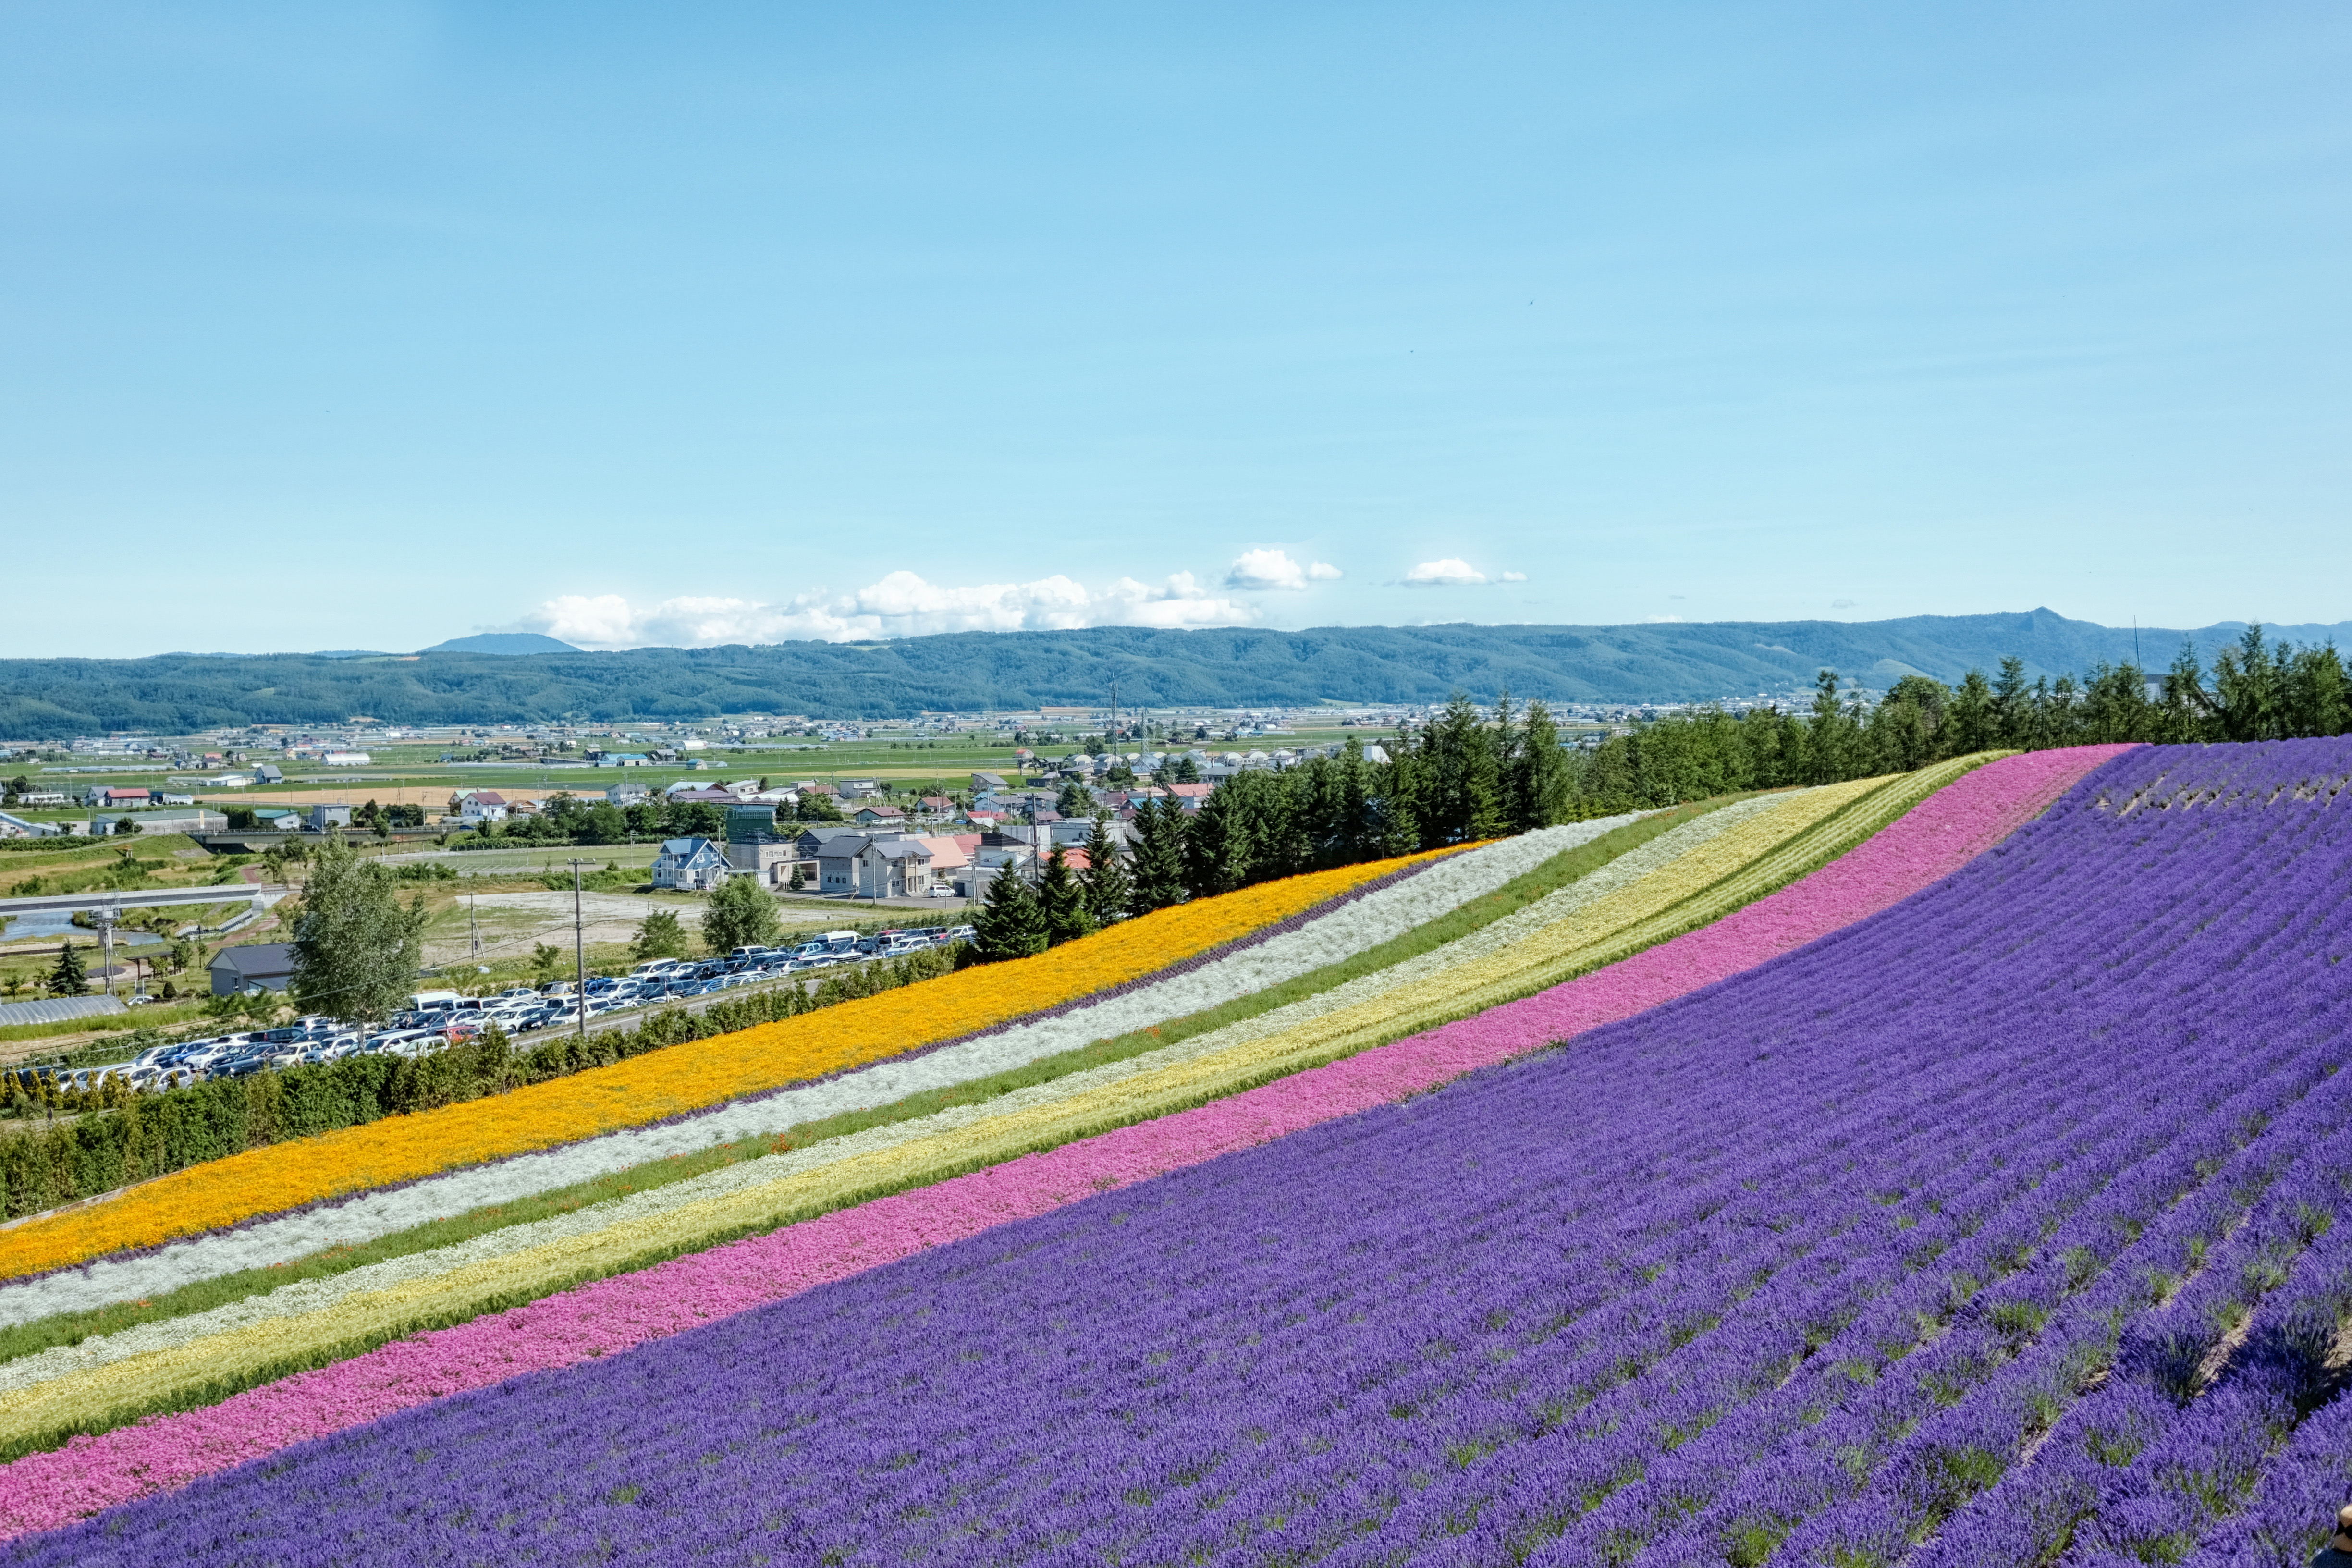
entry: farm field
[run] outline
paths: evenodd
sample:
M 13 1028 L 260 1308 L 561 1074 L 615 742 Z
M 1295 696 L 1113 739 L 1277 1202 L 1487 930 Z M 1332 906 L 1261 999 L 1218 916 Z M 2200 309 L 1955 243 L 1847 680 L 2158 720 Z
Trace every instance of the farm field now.
M 1060 948 L 477 1101 L 257 1149 L 0 1232 L 0 1520 L 9 1561 L 43 1563 L 628 1560 L 2078 1564 L 2302 1563 L 2352 1480 L 2352 1413 L 2336 1346 L 2352 1310 L 2352 1092 L 2338 1071 L 2352 995 L 2352 743 L 2335 741 L 1983 755 L 1918 773 L 1563 829 L 1203 900 Z M 623 1120 L 595 1097 L 646 1078 Z

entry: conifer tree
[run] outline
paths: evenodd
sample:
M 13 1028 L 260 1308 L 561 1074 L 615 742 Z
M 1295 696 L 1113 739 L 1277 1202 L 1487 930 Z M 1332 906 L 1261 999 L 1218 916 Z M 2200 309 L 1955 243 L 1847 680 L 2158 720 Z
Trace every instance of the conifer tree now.
M 1185 843 L 1190 828 L 1173 797 L 1164 796 L 1148 803 L 1138 814 L 1138 840 L 1129 910 L 1139 915 L 1183 901 L 1185 895 Z
M 48 988 L 54 994 L 78 996 L 87 992 L 87 973 L 79 952 L 69 938 L 62 942 L 59 956 L 47 979 Z
M 1805 782 L 1816 784 L 1834 783 L 1854 775 L 1851 771 L 1859 748 L 1859 726 L 1852 711 L 1840 700 L 1840 678 L 1836 670 L 1825 668 L 1819 672 L 1811 720 L 1808 729 L 1809 775 Z
M 1104 925 L 1128 910 L 1133 893 L 1132 882 L 1119 856 L 1118 840 L 1110 834 L 1108 816 L 1097 813 L 1085 847 L 1089 868 L 1082 875 L 1087 911 L 1097 926 Z
M 1559 743 L 1557 729 L 1546 705 L 1539 700 L 1530 702 L 1517 739 L 1517 752 L 1512 761 L 1509 795 L 1509 827 L 1512 832 L 1527 832 L 1559 822 L 1566 811 L 1569 788 L 1568 762 Z
M 1038 890 L 1037 899 L 1048 946 L 1055 945 L 1089 934 L 1096 927 L 1087 907 L 1086 889 L 1069 868 L 1063 847 L 1057 843 L 1051 847 Z
M 2032 727 L 2032 700 L 2022 659 L 2012 655 L 2000 660 L 1998 678 L 1993 684 L 1991 705 L 1995 744 L 2003 748 L 2020 749 L 2029 744 Z
M 1457 690 L 1445 709 L 1421 733 L 1418 759 L 1423 794 L 1420 814 L 1423 842 L 1430 847 L 1499 837 L 1505 826 L 1501 780 L 1496 748 L 1496 734 L 1481 719 L 1466 694 Z
M 1242 809 L 1243 793 L 1233 786 L 1239 781 L 1227 781 L 1203 803 L 1186 831 L 1183 858 L 1183 880 L 1194 897 L 1212 897 L 1234 890 L 1247 883 L 1250 871 L 1250 832 Z
M 1972 668 L 1967 672 L 1948 705 L 1945 721 L 1939 731 L 1943 752 L 1948 756 L 1959 756 L 1994 748 L 1999 742 L 1992 688 L 1981 670 Z
M 975 919 L 976 948 L 982 958 L 991 961 L 1031 956 L 1045 951 L 1048 942 L 1044 913 L 1032 889 L 1015 866 L 1001 867 L 991 882 L 985 905 Z

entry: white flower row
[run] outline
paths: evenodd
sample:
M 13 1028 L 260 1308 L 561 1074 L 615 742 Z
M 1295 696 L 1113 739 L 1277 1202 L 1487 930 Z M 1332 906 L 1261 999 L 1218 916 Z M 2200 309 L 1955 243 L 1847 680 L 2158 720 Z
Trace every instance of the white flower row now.
M 991 1100 L 740 1163 L 690 1179 L 320 1279 L 291 1283 L 268 1293 L 195 1314 L 142 1325 L 0 1363 L 0 1394 L 258 1322 L 320 1310 L 351 1294 L 392 1287 L 672 1210 L 711 1197 L 1110 1086 L 1129 1079 L 1263 1038 L 1329 1012 L 1378 997 L 1534 934 L 1666 864 L 1774 801 L 1731 806 L 1680 826 L 1526 908 L 1429 952 L 1255 1017 L 1120 1061 L 1013 1091 Z
M 1193 1047 L 1211 1040 L 1215 1049 L 1251 1042 L 1321 1016 L 1404 989 L 1445 970 L 1483 958 L 1574 917 L 1580 910 L 1660 868 L 1749 817 L 1782 803 L 1785 795 L 1737 803 L 1685 824 L 1612 860 L 1594 872 L 1517 911 L 1438 948 L 1317 994 L 1226 1026 L 1186 1043 Z
M 1160 1024 L 1297 977 L 1383 942 L 1507 884 L 1549 859 L 1629 821 L 1625 816 L 1540 830 L 1454 856 L 1292 931 L 1154 985 L 911 1058 L 887 1060 L 819 1084 L 723 1107 L 672 1124 L 623 1131 L 170 1246 L 142 1257 L 105 1262 L 0 1289 L 0 1325 L 161 1294 L 198 1280 L 291 1260 L 334 1247 L 356 1245 L 483 1205 L 508 1203 L 715 1143 L 774 1133 L 847 1110 L 867 1109 L 1017 1067 L 1102 1039 Z

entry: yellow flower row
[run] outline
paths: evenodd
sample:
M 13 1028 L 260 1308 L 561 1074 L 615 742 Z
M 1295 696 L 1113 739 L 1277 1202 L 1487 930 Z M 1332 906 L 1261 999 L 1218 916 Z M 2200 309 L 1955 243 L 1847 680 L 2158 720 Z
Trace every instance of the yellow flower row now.
M 0 1235 L 0 1278 L 15 1277 L 205 1231 L 310 1203 L 578 1141 L 882 1059 L 1100 992 L 1260 930 L 1429 855 L 1298 876 L 1153 912 L 1031 958 L 990 964 L 749 1030 L 701 1039 L 494 1097 L 244 1152 L 164 1176 L 96 1205 L 25 1222 Z
M 84 1423 L 102 1426 L 132 1414 L 182 1403 L 209 1388 L 247 1387 L 286 1368 L 324 1363 L 427 1325 L 449 1323 L 710 1246 L 1221 1099 L 1560 982 L 1728 912 L 1852 847 L 1962 770 L 1950 764 L 1917 774 L 1806 791 L 1685 853 L 1652 874 L 1497 952 L 1410 986 L 1215 1054 L 1182 1061 L 1050 1103 L 857 1155 L 670 1210 L 375 1291 L 357 1293 L 315 1313 L 251 1324 L 0 1396 L 0 1446 L 44 1441 Z

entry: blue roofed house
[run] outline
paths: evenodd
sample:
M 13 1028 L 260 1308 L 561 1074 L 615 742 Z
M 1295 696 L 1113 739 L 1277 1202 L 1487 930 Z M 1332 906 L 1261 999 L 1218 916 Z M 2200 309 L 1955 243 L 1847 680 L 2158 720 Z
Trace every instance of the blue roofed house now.
M 730 868 L 722 845 L 707 837 L 692 837 L 663 841 L 653 868 L 652 882 L 656 887 L 687 890 L 708 891 L 716 888 L 730 873 Z

